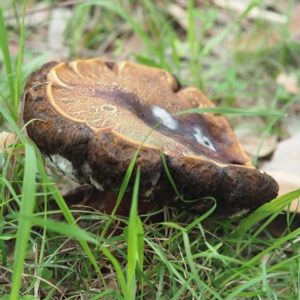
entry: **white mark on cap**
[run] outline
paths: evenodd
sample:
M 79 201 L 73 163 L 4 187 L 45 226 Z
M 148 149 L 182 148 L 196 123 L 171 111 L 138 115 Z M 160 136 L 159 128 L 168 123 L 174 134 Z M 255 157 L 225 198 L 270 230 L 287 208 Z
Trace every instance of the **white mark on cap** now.
M 194 127 L 194 132 L 193 136 L 194 136 L 197 142 L 211 149 L 212 150 L 216 151 L 215 147 L 213 145 L 209 139 L 204 135 L 198 127 Z
M 153 115 L 161 121 L 162 121 L 163 125 L 164 125 L 170 129 L 174 130 L 177 129 L 178 125 L 178 123 L 172 116 L 168 111 L 158 106 L 152 106 L 152 109 Z

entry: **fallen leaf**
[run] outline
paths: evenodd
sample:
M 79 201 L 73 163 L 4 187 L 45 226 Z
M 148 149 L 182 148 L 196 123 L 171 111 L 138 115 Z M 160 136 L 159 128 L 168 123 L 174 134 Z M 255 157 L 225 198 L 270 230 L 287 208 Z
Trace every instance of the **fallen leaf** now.
M 250 120 L 244 123 L 240 124 L 239 128 L 235 129 L 235 133 L 243 147 L 247 153 L 252 158 L 256 156 L 258 150 L 259 150 L 258 155 L 259 158 L 268 156 L 274 151 L 277 145 L 277 141 L 278 137 L 274 134 L 268 136 L 264 141 L 261 147 L 260 146 L 262 139 L 262 131 L 258 129 L 265 126 L 263 122 L 260 118 L 253 118 L 250 122 Z
M 248 18 L 255 19 L 259 19 L 271 22 L 280 24 L 284 24 L 288 22 L 288 18 L 284 15 L 276 12 L 274 11 L 267 10 L 260 7 L 254 6 L 247 15 L 246 17 Z M 222 8 L 229 9 L 241 14 L 245 12 L 248 7 L 251 3 L 251 1 L 247 1 L 233 0 L 230 1 L 226 0 L 214 0 L 213 2 L 217 5 Z
M 272 176 L 277 182 L 279 186 L 279 191 L 278 195 L 280 196 L 299 188 L 300 188 L 300 175 L 294 174 L 295 173 L 286 172 L 278 170 L 266 170 L 266 173 Z
M 286 111 L 287 117 L 286 117 L 282 119 L 282 123 L 284 127 L 284 129 L 287 133 L 289 136 L 293 136 L 299 133 L 300 131 L 300 102 L 298 107 L 295 105 L 291 105 L 289 109 Z
M 128 59 L 129 56 L 133 53 L 141 53 L 143 49 L 143 42 L 140 36 L 136 34 L 131 35 L 128 39 L 120 41 L 120 42 L 122 46 L 120 53 L 118 53 L 117 57 L 117 61 L 122 61 Z
M 33 5 L 29 5 L 27 8 L 27 12 L 25 18 L 25 25 L 29 27 L 35 27 L 46 26 L 47 22 L 47 20 L 49 20 L 51 8 L 48 4 L 42 3 L 36 3 Z
M 262 168 L 266 170 L 266 171 L 271 170 L 282 171 L 295 174 L 300 175 L 300 132 L 292 137 L 283 141 L 279 142 L 272 158 L 271 161 L 262 164 Z
M 188 18 L 186 9 L 184 9 L 180 6 L 176 4 L 170 4 L 168 7 L 168 11 L 171 16 L 175 18 L 179 25 L 185 30 L 189 29 L 188 28 Z
M 69 8 L 62 7 L 64 8 L 57 7 L 52 10 L 51 15 L 51 19 L 49 22 L 47 42 L 49 49 L 52 49 L 56 52 L 51 55 L 51 60 L 55 60 L 59 61 L 63 59 L 64 57 L 68 57 L 69 51 L 64 45 L 65 38 L 64 33 L 66 29 L 68 24 L 68 20 L 71 18 L 72 14 Z
M 0 152 L 4 151 L 2 150 L 9 151 L 10 151 L 9 146 L 13 144 L 16 138 L 16 134 L 11 133 L 4 131 L 1 133 L 0 134 Z
M 300 41 L 300 20 L 299 16 L 300 12 L 300 2 L 295 2 L 293 6 L 291 18 L 290 24 L 289 31 L 292 37 L 295 41 L 299 43 Z
M 280 35 L 279 37 L 278 33 L 262 32 L 258 31 L 256 32 L 248 35 L 244 35 L 238 38 L 234 43 L 234 44 L 229 43 L 228 45 L 230 48 L 234 47 L 237 51 L 248 52 L 255 52 L 263 49 L 267 49 L 271 48 L 280 42 L 281 40 Z
M 262 148 L 259 148 L 262 140 L 262 136 L 257 136 L 257 132 L 256 131 L 252 131 L 248 130 L 250 131 L 245 131 L 241 133 L 239 133 L 238 138 L 246 152 L 247 152 L 249 156 L 253 157 L 257 156 L 256 155 L 258 151 L 258 157 L 260 158 L 265 157 L 269 155 L 273 152 L 276 147 L 277 143 L 277 135 L 271 135 L 265 139 L 261 147 Z
M 298 134 L 286 140 L 281 141 L 278 145 L 274 153 L 272 160 L 268 162 L 262 164 L 262 168 L 269 174 L 278 182 L 279 186 L 279 196 L 296 189 L 300 188 L 300 132 Z M 296 211 L 300 214 L 300 208 L 298 199 L 292 202 L 290 209 L 291 212 Z
M 296 95 L 299 91 L 299 89 L 297 77 L 293 74 L 280 73 L 277 77 L 276 79 L 276 83 L 283 86 L 288 93 Z

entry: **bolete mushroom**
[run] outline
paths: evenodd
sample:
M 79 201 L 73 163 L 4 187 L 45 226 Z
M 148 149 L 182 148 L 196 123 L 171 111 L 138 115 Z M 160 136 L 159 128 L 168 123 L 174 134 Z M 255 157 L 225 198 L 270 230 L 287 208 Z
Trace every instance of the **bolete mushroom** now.
M 231 218 L 249 213 L 277 196 L 278 186 L 274 179 L 261 170 L 256 169 L 235 136 L 228 121 L 222 116 L 209 113 L 196 113 L 173 116 L 173 114 L 183 110 L 202 107 L 216 107 L 197 88 L 181 86 L 176 78 L 166 71 L 129 62 L 109 63 L 94 57 L 94 59 L 58 63 L 52 62 L 41 67 L 30 76 L 25 87 L 26 95 L 24 114 L 24 120 L 29 123 L 27 127 L 28 135 L 36 144 L 48 162 L 75 181 L 92 185 L 99 189 L 118 193 L 128 167 L 138 147 L 143 141 L 153 126 L 158 122 L 163 122 L 148 137 L 142 146 L 135 164 L 141 168 L 141 179 L 139 191 L 140 200 L 148 201 L 153 200 L 160 204 L 181 208 L 201 215 L 215 204 L 209 196 L 216 200 L 217 206 L 213 213 L 215 218 Z M 163 164 L 160 151 L 162 151 L 167 167 L 179 193 L 174 190 Z M 126 195 L 130 197 L 133 187 L 133 181 L 129 183 Z

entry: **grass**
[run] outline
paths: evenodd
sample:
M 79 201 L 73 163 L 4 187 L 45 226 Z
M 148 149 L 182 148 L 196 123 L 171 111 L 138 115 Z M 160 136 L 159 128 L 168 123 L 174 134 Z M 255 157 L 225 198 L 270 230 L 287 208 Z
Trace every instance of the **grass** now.
M 213 209 L 202 216 L 194 216 L 168 208 L 150 214 L 164 213 L 165 221 L 149 225 L 145 220 L 148 216 L 138 216 L 137 211 L 140 172 L 134 168 L 137 152 L 129 168 L 120 191 L 115 209 L 111 215 L 106 215 L 97 210 L 71 209 L 67 206 L 55 184 L 56 179 L 46 174 L 43 160 L 38 150 L 21 131 L 17 125 L 20 102 L 20 96 L 24 88 L 24 83 L 29 74 L 46 60 L 47 54 L 37 49 L 31 50 L 23 46 L 26 41 L 37 39 L 40 27 L 45 26 L 49 20 L 45 20 L 35 28 L 27 27 L 25 20 L 26 0 L 21 7 L 12 0 L 16 11 L 11 11 L 7 3 L 0 3 L 0 43 L 2 54 L 0 61 L 0 110 L 3 117 L 2 127 L 15 133 L 18 139 L 11 147 L 15 152 L 1 152 L 0 199 L 0 295 L 1 299 L 122 299 L 299 299 L 299 229 L 292 226 L 297 216 L 293 213 L 282 214 L 282 209 L 300 196 L 300 189 L 284 195 L 263 206 L 242 220 L 220 221 L 208 217 Z M 236 36 L 242 36 L 245 31 L 251 35 L 261 34 L 268 24 L 258 20 L 249 26 L 246 17 L 253 7 L 264 5 L 262 1 L 252 1 L 242 14 L 234 16 L 223 26 L 218 25 L 217 16 L 221 10 L 208 1 L 202 10 L 190 0 L 185 10 L 187 19 L 186 32 L 169 16 L 167 0 L 163 6 L 161 2 L 124 0 L 120 1 L 87 1 L 74 5 L 74 18 L 68 22 L 65 33 L 65 44 L 69 46 L 70 60 L 79 56 L 85 57 L 85 49 L 98 55 L 97 48 L 115 34 L 121 42 L 132 35 L 138 35 L 144 49 L 138 53 L 132 53 L 129 58 L 140 63 L 167 69 L 176 75 L 183 83 L 199 87 L 222 107 L 217 111 L 231 116 L 233 124 L 238 117 L 246 115 L 261 116 L 265 123 L 262 138 L 281 127 L 282 117 L 299 98 L 299 94 L 292 97 L 274 83 L 277 74 L 285 70 L 297 73 L 299 48 L 291 39 L 285 26 L 275 28 L 283 39 L 270 48 L 263 47 L 251 52 L 244 52 L 234 48 L 224 49 L 224 55 L 216 55 L 216 49 L 224 48 Z M 117 216 L 116 209 L 120 204 L 131 176 L 136 176 L 129 218 Z M 286 218 L 283 234 L 276 234 L 270 232 L 270 224 L 282 217 Z M 13 56 L 9 49 L 11 39 L 17 39 L 20 45 L 18 57 Z M 115 43 L 110 55 L 119 54 L 124 50 L 122 43 Z M 123 223 L 125 227 L 121 234 L 111 235 L 109 230 Z M 88 29 L 86 22 L 93 16 L 96 26 Z M 50 202 L 56 201 L 59 210 L 50 209 Z M 291 13 L 293 1 L 289 1 L 287 16 Z M 15 22 L 7 26 L 13 12 Z M 20 154 L 15 150 L 24 150 L 25 154 Z M 253 162 L 259 163 L 257 155 Z M 124 31 L 118 31 L 125 24 Z M 17 15 L 22 10 L 22 18 Z M 100 23 L 99 13 L 103 13 Z

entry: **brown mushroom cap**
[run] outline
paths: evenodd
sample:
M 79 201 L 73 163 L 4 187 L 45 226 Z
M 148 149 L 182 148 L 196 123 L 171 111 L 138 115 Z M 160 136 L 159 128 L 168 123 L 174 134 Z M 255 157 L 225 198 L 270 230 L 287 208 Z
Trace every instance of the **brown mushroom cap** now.
M 27 125 L 28 134 L 35 142 L 46 159 L 62 172 L 79 183 L 88 183 L 102 190 L 106 190 L 118 193 L 127 169 L 136 150 L 156 123 L 162 120 L 162 124 L 153 131 L 146 140 L 141 149 L 136 162 L 141 167 L 140 200 L 154 200 L 161 204 L 183 208 L 195 213 L 204 213 L 215 203 L 211 200 L 202 198 L 208 196 L 216 198 L 217 206 L 213 216 L 220 218 L 228 218 L 249 213 L 277 196 L 278 186 L 274 179 L 262 171 L 254 168 L 249 158 L 233 133 L 229 123 L 224 117 L 208 113 L 197 113 L 181 115 L 174 117 L 173 114 L 186 109 L 215 106 L 197 89 L 190 87 L 181 87 L 176 78 L 166 71 L 128 62 L 115 63 L 106 63 L 96 58 L 88 60 L 79 60 L 66 63 L 49 63 L 41 67 L 29 77 L 25 90 L 27 92 L 24 113 L 25 122 L 35 119 Z M 163 153 L 169 170 L 181 197 L 176 194 L 165 171 L 160 154 L 160 148 Z M 130 182 L 126 193 L 130 197 L 132 190 L 132 182 Z M 181 199 L 198 200 L 186 202 Z

